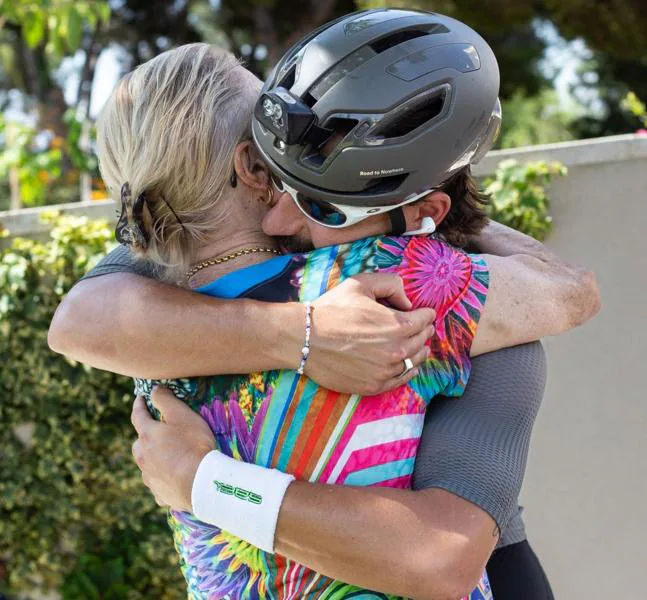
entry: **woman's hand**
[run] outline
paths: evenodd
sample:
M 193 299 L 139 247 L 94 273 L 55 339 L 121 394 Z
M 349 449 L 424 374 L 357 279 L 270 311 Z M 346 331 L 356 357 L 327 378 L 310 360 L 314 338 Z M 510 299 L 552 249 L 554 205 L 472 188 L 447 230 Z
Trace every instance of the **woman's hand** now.
M 144 484 L 150 489 L 159 505 L 191 512 L 191 491 L 196 471 L 204 456 L 215 448 L 215 439 L 207 423 L 184 403 L 175 398 L 172 392 L 163 388 L 156 388 L 152 395 L 153 404 L 160 411 L 163 421 L 155 421 L 148 411 L 143 398 L 139 395 L 135 400 L 131 416 L 131 421 L 137 432 L 139 438 L 133 443 L 132 452 L 136 462 L 141 470 Z
M 405 294 L 401 278 L 397 275 L 376 273 L 359 275 L 345 281 L 313 302 L 313 324 L 310 355 L 306 364 L 305 373 L 322 386 L 342 392 L 374 395 L 401 385 L 417 374 L 415 369 L 402 378 L 404 359 L 410 358 L 415 368 L 427 358 L 428 349 L 425 343 L 434 333 L 435 312 L 431 309 L 419 309 L 411 311 L 411 304 Z M 389 308 L 380 302 L 389 303 Z

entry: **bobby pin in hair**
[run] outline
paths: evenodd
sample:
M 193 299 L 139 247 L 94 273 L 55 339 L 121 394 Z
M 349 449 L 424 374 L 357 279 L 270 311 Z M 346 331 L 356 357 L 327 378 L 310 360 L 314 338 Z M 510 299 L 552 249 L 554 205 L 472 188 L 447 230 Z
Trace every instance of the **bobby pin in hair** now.
M 176 213 L 173 208 L 166 200 L 164 196 L 160 194 L 160 197 L 173 214 L 185 233 L 186 233 L 186 230 L 181 220 Z

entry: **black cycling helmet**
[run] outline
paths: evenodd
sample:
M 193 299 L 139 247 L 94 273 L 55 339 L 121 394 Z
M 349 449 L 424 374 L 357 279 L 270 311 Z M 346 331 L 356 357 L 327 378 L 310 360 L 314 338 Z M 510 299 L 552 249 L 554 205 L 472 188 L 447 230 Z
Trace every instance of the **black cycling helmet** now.
M 366 209 L 364 217 L 396 207 L 438 186 L 464 166 L 476 163 L 492 147 L 500 126 L 499 73 L 496 58 L 487 43 L 470 27 L 452 18 L 434 13 L 410 10 L 380 9 L 356 12 L 321 26 L 292 47 L 269 75 L 256 106 L 252 129 L 254 140 L 273 174 L 293 192 L 325 205 Z M 346 135 L 328 156 L 321 155 L 321 147 L 333 132 L 343 131 Z

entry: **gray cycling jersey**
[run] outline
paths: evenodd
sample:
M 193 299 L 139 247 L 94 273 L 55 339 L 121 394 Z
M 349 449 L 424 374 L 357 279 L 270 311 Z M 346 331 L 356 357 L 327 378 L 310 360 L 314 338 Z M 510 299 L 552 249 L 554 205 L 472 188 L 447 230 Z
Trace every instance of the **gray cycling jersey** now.
M 463 396 L 458 399 L 436 398 L 429 406 L 415 465 L 414 489 L 442 488 L 475 504 L 492 516 L 501 531 L 499 547 L 523 541 L 526 536 L 518 500 L 525 470 L 532 428 L 543 396 L 546 373 L 546 362 L 543 348 L 539 342 L 498 351 L 474 358 L 470 379 Z M 124 272 L 155 278 L 156 272 L 152 265 L 134 259 L 126 247 L 118 247 L 102 260 L 85 278 Z
M 500 546 L 513 544 L 524 540 L 526 536 L 518 500 L 525 470 L 532 428 L 543 396 L 546 374 L 546 359 L 542 345 L 537 342 L 482 355 L 472 359 L 472 373 L 463 395 L 459 400 L 441 398 L 433 401 L 428 409 L 423 433 L 417 455 L 414 476 L 414 489 L 441 488 L 473 502 L 492 516 L 501 530 Z

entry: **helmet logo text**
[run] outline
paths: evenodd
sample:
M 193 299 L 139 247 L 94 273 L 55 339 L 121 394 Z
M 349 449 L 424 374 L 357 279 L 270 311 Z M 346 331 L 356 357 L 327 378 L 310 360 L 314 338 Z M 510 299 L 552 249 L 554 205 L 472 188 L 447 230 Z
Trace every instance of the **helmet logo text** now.
M 400 167 L 401 168 L 384 169 L 380 169 L 365 171 L 360 170 L 359 175 L 361 177 L 383 177 L 387 176 L 396 175 L 404 172 L 404 168 Z

